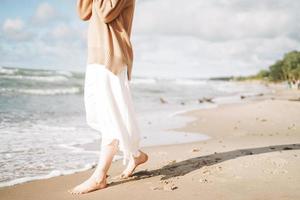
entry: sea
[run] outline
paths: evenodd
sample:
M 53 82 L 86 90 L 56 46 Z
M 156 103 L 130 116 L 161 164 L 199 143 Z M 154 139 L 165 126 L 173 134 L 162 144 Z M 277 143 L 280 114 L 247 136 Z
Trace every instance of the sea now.
M 91 150 L 83 147 L 101 139 L 101 132 L 95 131 L 86 124 L 83 93 L 85 73 L 57 70 L 43 70 L 7 67 L 0 67 L 0 187 L 13 185 L 33 180 L 42 179 L 73 173 L 89 169 L 95 166 L 99 157 L 101 146 Z M 221 104 L 239 102 L 243 101 L 240 95 L 253 96 L 272 92 L 269 88 L 261 84 L 244 84 L 221 79 L 197 78 L 165 78 L 133 76 L 130 85 L 138 122 L 140 127 L 142 136 L 141 147 L 150 146 L 183 143 L 210 139 L 205 133 L 176 132 L 170 129 L 181 127 L 194 119 L 180 114 L 193 109 L 207 109 L 214 108 Z M 117 159 L 121 158 L 120 154 Z

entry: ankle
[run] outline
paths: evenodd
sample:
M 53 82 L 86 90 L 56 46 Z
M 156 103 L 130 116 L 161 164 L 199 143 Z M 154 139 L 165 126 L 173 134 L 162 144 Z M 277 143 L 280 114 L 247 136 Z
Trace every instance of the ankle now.
M 134 159 L 137 159 L 141 157 L 139 156 L 141 156 L 143 152 L 139 150 L 137 152 L 132 155 L 133 160 Z
M 92 177 L 99 180 L 105 180 L 107 176 L 107 173 L 103 170 L 96 170 L 98 171 L 94 171 L 94 172 L 91 177 Z
M 104 176 L 98 176 L 92 175 L 91 178 L 94 182 L 97 182 L 95 183 L 99 185 L 100 184 L 106 184 L 106 175 Z

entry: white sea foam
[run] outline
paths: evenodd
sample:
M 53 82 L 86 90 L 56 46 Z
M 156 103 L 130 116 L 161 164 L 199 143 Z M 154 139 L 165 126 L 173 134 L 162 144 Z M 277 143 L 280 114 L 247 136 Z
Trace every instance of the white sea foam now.
M 68 81 L 68 78 L 64 76 L 35 76 L 19 75 L 2 75 L 1 78 L 11 79 L 28 80 L 44 82 L 53 82 L 64 81 Z
M 229 82 L 231 81 L 225 82 L 221 82 L 215 81 L 214 83 L 213 81 L 212 87 L 219 91 L 229 93 L 237 93 L 249 91 L 254 91 L 256 92 L 263 91 L 267 90 L 262 85 L 258 84 L 239 83 L 235 82 Z
M 47 174 L 46 175 L 38 176 L 25 177 L 12 180 L 11 181 L 3 182 L 0 183 L 0 187 L 12 186 L 15 185 L 32 181 L 39 180 L 47 179 L 55 177 L 64 175 L 68 175 L 73 174 L 91 169 L 95 167 L 96 167 L 97 163 L 95 162 L 91 163 L 89 163 L 84 166 L 83 168 L 72 170 L 62 170 L 64 171 L 58 170 L 54 170 Z M 113 160 L 113 162 L 122 159 L 122 156 L 116 155 Z
M 71 88 L 66 88 L 42 89 L 25 89 L 7 88 L 0 88 L 0 92 L 5 92 L 20 93 L 25 94 L 42 95 L 52 95 L 69 94 L 76 94 L 81 92 L 80 88 L 76 87 L 69 87 Z
M 40 129 L 44 131 L 76 131 L 76 127 L 70 127 L 54 126 L 45 125 L 39 124 L 37 124 L 32 128 L 40 130 L 38 129 Z
M 207 84 L 207 81 L 205 80 L 201 80 L 185 79 L 176 79 L 175 82 L 176 84 L 185 85 L 203 85 Z
M 148 78 L 145 77 L 141 78 L 136 78 L 132 79 L 132 83 L 135 84 L 156 84 L 161 81 L 173 83 L 181 85 L 203 85 L 207 84 L 207 80 L 203 80 L 187 79 L 188 78 L 184 79 L 179 78 L 175 79 L 162 79 Z
M 36 176 L 20 178 L 13 180 L 5 182 L 0 183 L 0 187 L 10 186 L 27 182 L 35 180 L 48 179 L 50 178 L 59 176 L 64 175 L 73 174 L 78 172 L 87 170 L 92 168 L 97 164 L 95 163 L 91 163 L 93 164 L 88 164 L 82 168 L 81 169 L 71 170 L 59 171 L 61 170 L 54 170 L 49 173 L 49 174 L 41 176 Z
M 169 113 L 169 117 L 174 117 L 179 115 L 182 114 L 192 111 L 194 111 L 196 109 L 210 109 L 218 107 L 218 104 L 201 104 L 203 105 L 187 109 L 177 111 L 170 114 Z
M 153 78 L 133 78 L 131 82 L 133 84 L 153 84 L 157 83 L 157 80 Z
M 73 73 L 69 71 L 56 71 L 57 74 L 63 75 L 68 77 L 72 77 L 73 75 Z
M 12 69 L 0 67 L 0 74 L 5 74 L 10 75 L 15 73 L 19 70 L 17 69 L 16 69 L 10 68 Z

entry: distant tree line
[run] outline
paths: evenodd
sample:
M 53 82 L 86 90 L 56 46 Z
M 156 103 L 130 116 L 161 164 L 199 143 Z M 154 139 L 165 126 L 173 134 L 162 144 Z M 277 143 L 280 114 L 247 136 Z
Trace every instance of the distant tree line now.
M 284 59 L 279 60 L 268 68 L 267 70 L 263 70 L 259 71 L 259 73 L 253 76 L 245 77 L 238 77 L 235 79 L 239 80 L 260 79 L 262 79 L 273 82 L 277 82 L 288 81 L 288 83 L 295 83 L 300 81 L 300 52 L 298 51 L 292 51 L 290 52 L 285 54 L 283 58 Z

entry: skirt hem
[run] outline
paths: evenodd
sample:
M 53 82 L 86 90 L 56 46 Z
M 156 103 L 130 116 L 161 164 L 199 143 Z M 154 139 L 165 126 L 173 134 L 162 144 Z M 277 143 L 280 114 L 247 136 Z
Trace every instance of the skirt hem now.
M 139 128 L 136 121 L 135 116 L 132 99 L 131 98 L 131 93 L 128 82 L 127 73 L 127 66 L 123 67 L 120 73 L 116 75 L 103 65 L 93 63 L 95 64 L 88 64 L 85 79 L 84 97 L 86 112 L 86 121 L 89 126 L 94 129 L 101 132 L 102 139 L 100 144 L 105 145 L 109 144 L 114 140 L 118 140 L 119 142 L 118 150 L 123 153 L 123 163 L 125 166 L 126 163 L 132 156 L 137 157 L 139 154 L 139 145 L 140 137 Z

